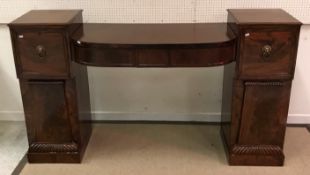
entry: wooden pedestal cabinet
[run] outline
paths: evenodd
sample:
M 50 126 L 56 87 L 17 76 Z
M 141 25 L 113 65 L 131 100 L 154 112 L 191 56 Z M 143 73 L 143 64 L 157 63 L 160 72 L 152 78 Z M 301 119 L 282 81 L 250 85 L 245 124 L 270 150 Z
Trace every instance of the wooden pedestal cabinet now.
M 86 66 L 80 65 L 73 62 L 71 51 L 70 36 L 82 23 L 82 15 L 80 10 L 76 10 L 68 11 L 64 10 L 57 13 L 47 11 L 42 15 L 41 11 L 33 11 L 29 12 L 28 16 L 42 16 L 30 23 L 22 18 L 17 20 L 10 25 L 17 75 L 19 77 L 25 114 L 26 125 L 29 143 L 28 158 L 29 162 L 52 162 L 77 163 L 81 161 L 84 152 L 91 132 L 90 117 L 90 108 L 88 83 Z
M 229 163 L 233 165 L 283 165 L 284 159 L 283 148 L 285 132 L 290 96 L 291 84 L 294 74 L 300 26 L 299 22 L 284 12 L 272 13 L 268 10 L 262 9 L 258 10 L 229 10 L 228 23 L 228 33 L 233 33 L 238 36 L 236 63 L 225 66 L 224 75 L 222 129 L 225 143 L 227 147 Z M 273 15 L 269 18 L 265 18 L 268 14 Z

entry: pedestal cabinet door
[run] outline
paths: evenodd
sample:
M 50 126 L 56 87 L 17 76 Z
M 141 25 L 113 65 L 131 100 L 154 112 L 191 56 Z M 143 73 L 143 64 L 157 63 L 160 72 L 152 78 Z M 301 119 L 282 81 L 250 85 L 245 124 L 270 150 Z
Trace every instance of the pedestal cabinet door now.
M 283 146 L 283 143 L 287 118 L 291 83 L 289 82 L 245 82 L 245 88 L 243 105 L 240 130 L 239 137 L 239 144 L 244 145 L 277 145 L 281 147 Z
M 72 132 L 69 113 L 69 109 L 65 93 L 65 85 L 63 81 L 42 82 L 40 81 L 28 81 L 26 82 L 21 82 L 22 95 L 23 99 L 26 122 L 28 133 L 29 143 L 53 143 L 57 144 L 62 143 L 72 143 Z

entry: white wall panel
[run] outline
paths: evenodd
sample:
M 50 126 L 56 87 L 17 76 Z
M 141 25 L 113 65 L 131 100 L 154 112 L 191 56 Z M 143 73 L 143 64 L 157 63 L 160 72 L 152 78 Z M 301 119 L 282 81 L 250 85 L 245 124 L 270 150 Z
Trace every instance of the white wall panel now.
M 80 9 L 84 9 L 84 15 L 85 21 L 92 22 L 123 23 L 163 23 L 198 22 L 221 22 L 226 21 L 226 9 L 231 8 L 283 8 L 303 22 L 306 23 L 310 23 L 310 0 L 0 0 L 0 23 L 7 23 L 11 21 L 22 14 L 31 9 L 70 9 L 75 8 Z

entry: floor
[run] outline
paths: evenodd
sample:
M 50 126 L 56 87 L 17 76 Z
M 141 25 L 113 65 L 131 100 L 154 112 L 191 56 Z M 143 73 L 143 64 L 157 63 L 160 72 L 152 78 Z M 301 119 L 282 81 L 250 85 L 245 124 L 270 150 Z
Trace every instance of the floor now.
M 103 175 L 159 175 L 224 175 L 275 175 L 279 174 L 284 175 L 309 175 L 310 169 L 310 135 L 306 128 L 298 127 L 288 127 L 287 130 L 285 146 L 286 161 L 284 167 L 260 167 L 228 166 L 225 155 L 219 132 L 219 127 L 215 125 L 161 124 L 95 124 L 93 134 L 84 158 L 82 164 L 26 164 L 21 173 L 23 175 L 53 175 L 57 174 L 62 175 Z
M 3 175 L 8 175 L 12 174 L 16 167 L 23 158 L 27 150 L 27 146 L 28 146 L 27 142 L 26 133 L 24 122 L 13 122 L 1 121 L 0 124 L 0 174 Z

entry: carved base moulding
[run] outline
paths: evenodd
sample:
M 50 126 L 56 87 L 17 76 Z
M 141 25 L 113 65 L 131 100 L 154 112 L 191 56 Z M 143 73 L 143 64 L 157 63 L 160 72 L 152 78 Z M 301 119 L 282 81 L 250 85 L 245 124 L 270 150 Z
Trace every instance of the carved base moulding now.
M 78 144 L 74 143 L 55 144 L 45 143 L 32 143 L 29 147 L 29 152 L 46 153 L 71 153 L 78 152 Z
M 252 155 L 256 154 L 257 155 L 283 155 L 282 149 L 278 146 L 272 145 L 234 145 L 232 149 L 232 154 L 241 155 Z
M 240 165 L 240 164 L 244 165 L 248 165 L 275 166 L 279 166 L 283 165 L 284 161 L 284 155 L 281 148 L 279 146 L 271 145 L 234 145 L 229 155 L 229 163 L 232 165 Z

